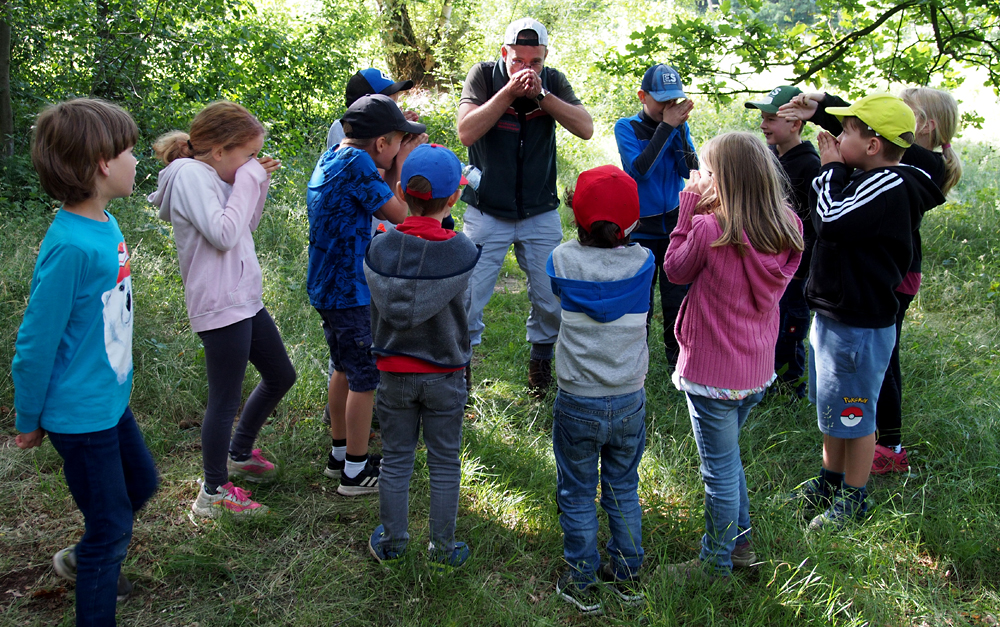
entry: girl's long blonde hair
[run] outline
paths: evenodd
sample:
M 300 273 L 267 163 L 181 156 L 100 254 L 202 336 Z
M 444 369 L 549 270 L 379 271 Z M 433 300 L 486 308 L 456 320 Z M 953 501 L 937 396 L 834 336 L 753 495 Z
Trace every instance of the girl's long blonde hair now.
M 956 152 L 951 146 L 951 142 L 957 131 L 959 114 L 957 102 L 948 92 L 924 87 L 905 89 L 899 97 L 913 110 L 918 119 L 918 127 L 930 120 L 935 121 L 935 128 L 930 132 L 931 149 L 941 147 L 945 162 L 945 180 L 940 190 L 946 195 L 962 177 L 962 164 Z
M 712 138 L 702 148 L 701 159 L 715 180 L 717 199 L 713 212 L 723 232 L 720 238 L 712 243 L 713 247 L 733 245 L 743 257 L 749 253 L 744 238 L 744 233 L 752 248 L 760 252 L 775 254 L 788 249 L 803 251 L 804 243 L 789 204 L 789 186 L 777 159 L 760 139 L 748 132 L 730 132 Z

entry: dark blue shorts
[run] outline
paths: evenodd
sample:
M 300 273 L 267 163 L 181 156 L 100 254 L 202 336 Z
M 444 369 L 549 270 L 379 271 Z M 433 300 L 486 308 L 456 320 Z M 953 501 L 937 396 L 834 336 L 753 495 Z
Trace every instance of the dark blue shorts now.
M 323 320 L 323 328 L 329 348 L 334 371 L 346 373 L 349 391 L 368 392 L 377 389 L 380 378 L 372 351 L 372 339 L 370 305 L 344 309 L 317 309 Z

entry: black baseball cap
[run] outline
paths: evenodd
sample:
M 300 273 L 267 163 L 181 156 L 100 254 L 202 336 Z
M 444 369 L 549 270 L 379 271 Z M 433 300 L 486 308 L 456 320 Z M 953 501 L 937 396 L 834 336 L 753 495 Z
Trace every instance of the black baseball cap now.
M 411 89 L 415 83 L 411 80 L 393 81 L 383 72 L 375 68 L 367 68 L 356 73 L 348 81 L 345 92 L 345 106 L 349 107 L 363 95 L 379 94 L 390 96 L 398 92 Z
M 394 131 L 416 134 L 420 134 L 426 131 L 426 125 L 408 121 L 393 100 L 387 96 L 379 94 L 362 96 L 348 108 L 341 121 L 346 137 L 354 139 L 368 139 L 382 136 Z

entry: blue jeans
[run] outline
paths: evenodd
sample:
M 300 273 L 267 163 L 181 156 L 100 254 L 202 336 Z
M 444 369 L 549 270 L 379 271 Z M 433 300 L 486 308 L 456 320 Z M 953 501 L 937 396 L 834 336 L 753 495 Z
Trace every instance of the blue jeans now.
M 809 401 L 816 403 L 818 427 L 823 434 L 842 439 L 853 439 L 869 436 L 876 431 L 876 418 L 878 398 L 894 347 L 896 330 L 894 325 L 878 329 L 854 327 L 832 319 L 822 314 L 816 314 L 810 330 L 809 373 L 808 391 Z
M 450 373 L 382 373 L 376 398 L 383 448 L 383 457 L 379 483 L 380 520 L 384 528 L 383 547 L 402 552 L 408 541 L 408 506 L 409 488 L 420 431 L 422 426 L 430 480 L 429 531 L 434 547 L 448 555 L 455 547 L 454 535 L 459 501 L 461 471 L 460 454 L 466 394 L 464 369 Z
M 728 574 L 732 568 L 731 554 L 737 543 L 742 544 L 750 541 L 751 530 L 748 495 L 745 474 L 740 457 L 739 432 L 751 410 L 763 397 L 763 391 L 740 400 L 719 400 L 686 393 L 693 431 L 701 461 L 701 471 L 705 488 L 705 517 L 706 531 L 702 539 L 701 560 L 714 562 L 716 574 Z
M 644 390 L 618 396 L 586 397 L 570 394 L 560 389 L 557 393 L 553 409 L 553 446 L 557 467 L 557 501 L 560 512 L 559 518 L 564 534 L 564 558 L 575 571 L 574 578 L 582 582 L 594 581 L 601 563 L 597 545 L 598 520 L 594 501 L 599 478 L 601 487 L 601 506 L 607 514 L 611 536 L 607 544 L 611 565 L 617 575 L 624 577 L 636 574 L 642 565 L 644 554 L 641 542 L 641 510 L 637 494 L 639 465 L 644 450 L 646 437 Z
M 68 487 L 85 520 L 85 533 L 74 549 L 77 566 L 76 595 L 76 625 L 80 627 L 115 625 L 117 582 L 132 534 L 133 516 L 155 492 L 158 482 L 155 466 L 130 409 L 126 408 L 117 426 L 98 432 L 75 434 L 48 433 L 50 440 L 64 461 L 64 473 Z

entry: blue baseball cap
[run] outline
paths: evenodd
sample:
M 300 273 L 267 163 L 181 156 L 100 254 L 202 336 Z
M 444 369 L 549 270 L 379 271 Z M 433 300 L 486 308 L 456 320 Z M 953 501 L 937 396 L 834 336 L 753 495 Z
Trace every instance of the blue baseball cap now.
M 367 68 L 356 73 L 349 79 L 345 92 L 345 103 L 348 108 L 360 98 L 365 95 L 379 94 L 390 96 L 398 92 L 411 89 L 414 85 L 413 80 L 393 81 L 381 70 L 374 68 Z
M 413 150 L 405 159 L 401 172 L 400 181 L 404 184 L 406 194 L 426 200 L 450 197 L 460 186 L 469 183 L 462 174 L 462 164 L 454 153 L 447 147 L 436 144 L 422 144 Z M 413 176 L 422 176 L 430 182 L 431 192 L 416 192 L 409 189 L 408 184 Z
M 683 85 L 679 74 L 673 67 L 663 64 L 658 64 L 649 68 L 644 74 L 640 88 L 658 102 L 663 102 L 674 99 L 688 97 L 683 90 Z

